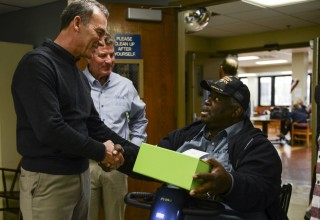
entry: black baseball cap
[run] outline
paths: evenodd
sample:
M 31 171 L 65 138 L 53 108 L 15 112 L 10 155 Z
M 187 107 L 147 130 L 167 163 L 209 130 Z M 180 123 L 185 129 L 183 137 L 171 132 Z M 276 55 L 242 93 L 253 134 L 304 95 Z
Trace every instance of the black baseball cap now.
M 233 98 L 242 106 L 244 110 L 247 110 L 250 100 L 250 92 L 247 86 L 238 78 L 234 76 L 226 76 L 215 82 L 214 81 L 208 80 L 202 80 L 200 84 L 202 88 L 211 92 L 213 91 L 223 95 L 229 96 Z

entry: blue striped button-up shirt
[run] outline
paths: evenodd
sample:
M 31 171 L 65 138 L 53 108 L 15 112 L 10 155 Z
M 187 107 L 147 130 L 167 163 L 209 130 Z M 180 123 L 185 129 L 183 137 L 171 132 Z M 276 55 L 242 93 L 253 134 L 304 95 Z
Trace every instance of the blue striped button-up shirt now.
M 139 146 L 141 143 L 146 141 L 147 135 L 145 130 L 148 122 L 145 111 L 146 107 L 145 103 L 140 98 L 137 91 L 133 85 L 132 81 L 113 72 L 109 76 L 107 82 L 103 85 L 91 75 L 87 67 L 84 71 L 85 76 L 87 77 L 91 88 L 91 94 L 95 107 L 104 123 L 115 132 L 124 138 Z

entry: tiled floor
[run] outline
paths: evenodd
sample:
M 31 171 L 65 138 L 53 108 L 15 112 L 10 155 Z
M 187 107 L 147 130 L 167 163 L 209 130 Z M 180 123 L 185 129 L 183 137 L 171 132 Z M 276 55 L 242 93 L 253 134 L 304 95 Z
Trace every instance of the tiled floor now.
M 302 143 L 296 146 L 291 146 L 286 144 L 282 145 L 275 144 L 281 158 L 283 166 L 282 179 L 282 183 L 290 182 L 293 186 L 293 190 L 289 207 L 288 216 L 290 220 L 303 220 L 305 212 L 308 206 L 309 200 L 309 194 L 311 186 L 311 146 L 307 147 L 304 143 Z

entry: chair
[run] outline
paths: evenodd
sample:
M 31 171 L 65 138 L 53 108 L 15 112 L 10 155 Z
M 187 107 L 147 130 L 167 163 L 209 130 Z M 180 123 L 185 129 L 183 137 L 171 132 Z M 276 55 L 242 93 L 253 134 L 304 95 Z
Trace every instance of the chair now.
M 281 208 L 284 212 L 286 215 L 288 212 L 289 207 L 292 191 L 292 185 L 289 183 L 285 183 L 287 184 L 283 184 L 281 188 L 280 199 L 280 204 Z
M 19 206 L 19 189 L 18 182 L 20 175 L 20 173 L 21 161 L 20 161 L 16 169 L 0 167 L 2 182 L 2 187 L 0 190 L 0 196 L 3 200 L 3 206 L 0 210 L 0 211 L 5 212 L 13 213 L 17 215 L 17 220 L 22 220 L 22 215 Z
M 311 132 L 310 124 L 309 122 L 305 123 L 303 123 L 293 122 L 291 126 L 291 145 L 294 145 L 295 141 L 300 140 L 305 141 L 307 145 L 308 147 L 309 145 L 309 140 L 312 135 L 312 130 Z

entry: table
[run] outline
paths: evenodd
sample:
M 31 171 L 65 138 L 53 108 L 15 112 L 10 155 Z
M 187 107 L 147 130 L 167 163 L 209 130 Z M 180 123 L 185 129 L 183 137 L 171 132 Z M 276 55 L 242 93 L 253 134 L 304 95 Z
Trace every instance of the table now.
M 280 121 L 280 124 L 282 120 L 280 119 L 270 119 L 270 115 L 261 115 L 259 116 L 255 116 L 250 118 L 251 121 L 254 122 L 261 122 L 262 124 L 262 131 L 266 134 L 268 135 L 268 124 L 271 122 L 276 121 Z
M 284 143 L 281 141 L 287 141 L 286 139 L 280 136 L 282 130 L 285 123 L 287 119 L 283 118 L 282 119 L 280 118 L 271 119 L 270 116 L 271 115 L 261 115 L 257 116 L 250 117 L 251 122 L 261 122 L 262 126 L 262 132 L 269 136 L 268 133 L 268 124 L 271 122 L 280 122 L 280 132 L 278 135 L 279 138 L 274 139 L 272 140 L 269 138 L 268 138 L 271 142 L 273 144 L 278 144 L 282 145 Z
M 280 122 L 280 130 L 282 129 L 286 120 L 287 119 L 270 119 L 270 115 L 263 115 L 259 116 L 255 116 L 250 118 L 251 121 L 254 122 L 261 122 L 262 124 L 262 130 L 268 137 L 268 124 L 271 122 Z M 284 139 L 281 137 L 278 138 L 273 140 L 268 139 L 274 144 L 283 144 L 282 141 L 282 140 L 286 141 L 286 139 Z M 282 131 L 280 131 L 279 136 L 281 132 Z

